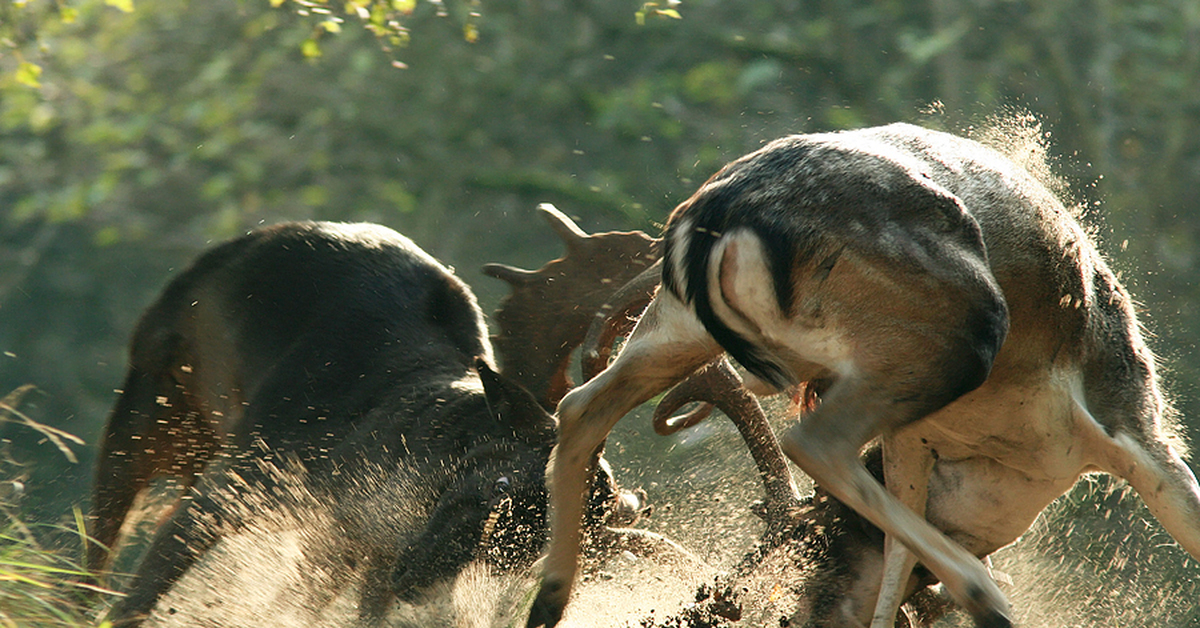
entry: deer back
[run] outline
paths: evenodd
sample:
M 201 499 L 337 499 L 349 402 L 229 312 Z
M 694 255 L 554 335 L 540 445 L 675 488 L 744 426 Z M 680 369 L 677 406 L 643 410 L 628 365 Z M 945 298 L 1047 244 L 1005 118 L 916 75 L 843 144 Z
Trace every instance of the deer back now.
M 326 223 L 289 223 L 262 229 L 211 249 L 168 285 L 141 320 L 134 335 L 126 384 L 110 417 L 98 459 L 93 533 L 101 545 L 112 546 L 137 494 L 157 475 L 178 476 L 185 487 L 197 483 L 196 493 L 161 528 L 139 569 L 134 588 L 115 612 L 118 618 L 143 614 L 227 526 L 246 516 L 225 503 L 244 486 L 271 486 L 275 480 L 266 467 L 290 468 L 299 461 L 308 487 L 339 501 L 348 486 L 402 464 L 424 484 L 430 502 L 405 506 L 428 514 L 426 530 L 382 564 L 398 560 L 393 591 L 402 596 L 453 574 L 481 551 L 496 564 L 527 564 L 537 552 L 545 527 L 544 469 L 555 440 L 555 421 L 524 388 L 495 372 L 482 314 L 469 287 L 408 239 L 382 226 Z M 103 554 L 93 550 L 92 565 L 104 565 Z

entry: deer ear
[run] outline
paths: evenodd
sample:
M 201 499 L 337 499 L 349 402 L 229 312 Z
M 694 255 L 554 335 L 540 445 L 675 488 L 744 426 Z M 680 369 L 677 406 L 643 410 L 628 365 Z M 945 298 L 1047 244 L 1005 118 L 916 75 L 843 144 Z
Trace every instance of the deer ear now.
M 511 427 L 516 433 L 530 435 L 539 434 L 556 427 L 556 420 L 544 410 L 533 395 L 516 383 L 493 370 L 483 358 L 476 358 L 475 367 L 481 379 L 489 409 L 494 419 Z

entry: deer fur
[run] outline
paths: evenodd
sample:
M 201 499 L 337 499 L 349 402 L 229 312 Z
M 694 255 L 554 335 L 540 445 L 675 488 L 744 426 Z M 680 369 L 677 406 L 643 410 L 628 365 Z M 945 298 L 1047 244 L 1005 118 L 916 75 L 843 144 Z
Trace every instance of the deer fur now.
M 363 609 L 381 611 L 394 595 L 406 599 L 479 556 L 502 568 L 528 565 L 536 557 L 545 534 L 545 469 L 555 438 L 555 421 L 528 392 L 495 372 L 482 314 L 469 287 L 408 239 L 382 226 L 327 223 L 288 223 L 258 230 L 210 250 L 170 283 L 140 321 L 133 338 L 128 376 L 108 422 L 100 451 L 93 504 L 91 565 L 103 566 L 105 547 L 113 546 L 135 497 L 157 475 L 176 476 L 190 492 L 159 531 L 141 562 L 127 596 L 108 615 L 122 626 L 137 622 L 151 610 L 160 596 L 229 528 L 244 524 L 247 514 L 235 507 L 249 489 L 271 495 L 276 480 L 265 468 L 299 462 L 307 488 L 336 502 L 358 477 L 401 464 L 423 472 L 431 502 L 404 506 L 425 512 L 426 528 L 396 555 L 377 557 L 385 572 L 364 587 Z
M 1157 386 L 1154 357 L 1143 340 L 1130 298 L 1075 218 L 1049 190 L 1018 165 L 976 142 L 904 124 L 847 132 L 782 138 L 726 166 L 672 213 L 664 237 L 663 285 L 611 366 L 566 396 L 558 406 L 560 437 L 551 473 L 551 544 L 527 626 L 553 626 L 562 618 L 576 576 L 581 514 L 590 458 L 619 418 L 726 351 L 758 379 L 780 390 L 802 382 L 829 382 L 817 407 L 779 439 L 786 455 L 831 494 L 884 531 L 886 536 L 885 577 L 872 624 L 889 626 L 916 559 L 981 626 L 1010 626 L 1008 603 L 978 558 L 1016 539 L 1051 501 L 1069 489 L 1084 472 L 1103 471 L 1128 480 L 1168 532 L 1191 554 L 1200 560 L 1200 486 L 1168 438 L 1168 408 Z M 886 490 L 857 459 L 861 446 L 882 435 Z

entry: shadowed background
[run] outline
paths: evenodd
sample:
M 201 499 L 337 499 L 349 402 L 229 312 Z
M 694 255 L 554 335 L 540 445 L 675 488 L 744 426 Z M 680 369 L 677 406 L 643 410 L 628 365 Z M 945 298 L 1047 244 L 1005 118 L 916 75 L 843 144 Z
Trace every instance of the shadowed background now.
M 477 272 L 485 261 L 535 267 L 561 253 L 558 242 L 533 214 L 537 202 L 552 201 L 590 231 L 639 228 L 655 234 L 669 211 L 722 164 L 780 135 L 909 120 L 958 132 L 982 125 L 991 116 L 1026 110 L 1038 118 L 1049 139 L 1052 165 L 1139 303 L 1189 439 L 1200 440 L 1198 243 L 1200 235 L 1200 10 L 1193 1 L 1069 0 L 728 2 L 690 0 L 676 7 L 682 17 L 635 18 L 643 3 L 606 1 L 418 2 L 407 20 L 409 43 L 388 52 L 351 19 L 333 34 L 319 13 L 297 14 L 298 6 L 248 0 L 125 2 L 3 3 L 0 23 L 0 393 L 33 383 L 21 409 L 32 418 L 83 437 L 76 464 L 65 461 L 41 435 L 13 423 L 0 423 L 4 478 L 22 478 L 27 491 L 20 508 L 28 520 L 58 521 L 86 500 L 96 439 L 123 375 L 126 345 L 136 317 L 172 275 L 209 244 L 263 223 L 299 218 L 377 221 L 397 229 L 459 272 L 491 312 L 506 288 Z M 610 450 L 623 484 L 644 486 L 661 505 L 653 527 L 738 516 L 757 489 L 722 480 L 741 454 L 722 420 L 670 439 L 653 436 L 645 420 L 629 419 Z M 1133 501 L 1070 498 L 1052 509 L 1064 521 L 1032 544 L 1040 557 L 1001 567 L 1015 577 L 1045 560 L 1057 578 L 1115 586 L 1148 569 L 1124 538 L 1153 546 L 1161 534 Z M 1102 612 L 1141 598 L 1122 587 L 1060 605 L 1058 581 L 1041 573 L 1022 579 L 1046 608 L 1099 613 L 1096 618 L 1070 616 L 1049 625 L 1104 624 Z M 1166 582 L 1196 581 L 1196 566 L 1157 555 L 1149 570 Z M 709 540 L 712 531 L 684 532 L 678 536 Z M 24 62 L 38 65 L 40 76 L 21 74 Z M 1069 526 L 1089 528 L 1088 534 L 1064 534 Z

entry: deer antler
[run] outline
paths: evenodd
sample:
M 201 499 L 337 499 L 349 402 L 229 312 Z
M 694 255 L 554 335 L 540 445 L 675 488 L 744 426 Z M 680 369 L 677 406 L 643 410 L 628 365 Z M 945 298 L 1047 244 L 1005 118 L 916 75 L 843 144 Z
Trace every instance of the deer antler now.
M 652 416 L 656 434 L 669 434 L 696 424 L 708 415 L 714 405 L 731 419 L 746 443 L 758 469 L 766 494 L 765 507 L 768 523 L 784 523 L 800 501 L 800 495 L 764 412 L 756 397 L 744 387 L 741 379 L 725 357 L 709 364 L 676 386 L 663 397 Z M 698 401 L 706 403 L 700 409 L 677 417 L 671 415 L 682 406 Z
M 572 386 L 568 373 L 571 352 L 580 345 L 583 380 L 590 379 L 606 367 L 616 339 L 629 334 L 638 316 L 654 295 L 661 278 L 657 241 L 640 232 L 588 234 L 550 204 L 541 204 L 539 210 L 566 245 L 567 255 L 534 272 L 495 264 L 483 267 L 485 274 L 507 281 L 513 290 L 494 315 L 502 331 L 494 341 L 505 371 L 525 385 L 551 409 Z M 726 359 L 721 359 L 698 371 L 665 396 L 653 416 L 656 433 L 666 435 L 691 426 L 709 416 L 714 405 L 731 418 L 745 440 L 759 470 L 766 491 L 765 516 L 772 528 L 787 527 L 800 497 L 762 408 Z M 670 416 L 686 404 L 702 401 L 701 406 L 676 417 Z
M 504 373 L 522 383 L 551 411 L 573 385 L 568 374 L 571 352 L 582 343 L 596 312 L 603 307 L 618 288 L 627 284 L 659 258 L 657 241 L 640 231 L 587 234 L 565 215 L 549 204 L 541 204 L 539 210 L 567 247 L 566 256 L 547 264 L 537 271 L 529 271 L 498 264 L 484 265 L 483 274 L 506 281 L 513 291 L 493 314 L 501 332 L 493 339 Z
M 660 435 L 669 435 L 697 424 L 709 416 L 714 406 L 726 414 L 739 430 L 759 470 L 766 494 L 764 516 L 772 527 L 787 526 L 801 497 L 766 417 L 756 398 L 748 391 L 728 360 L 721 358 L 699 370 L 667 393 L 657 406 L 653 416 L 654 430 Z M 611 298 L 597 313 L 586 335 L 581 352 L 581 365 L 585 382 L 607 367 L 614 340 L 631 332 L 639 314 L 652 299 L 660 281 L 660 260 L 616 291 Z M 673 415 L 684 405 L 700 402 L 699 406 L 680 415 Z
M 620 337 L 627 336 L 635 324 L 639 315 L 650 302 L 661 280 L 661 259 L 617 290 L 604 305 L 597 310 L 584 338 L 581 353 L 581 368 L 585 382 L 605 369 L 611 356 L 613 342 Z

